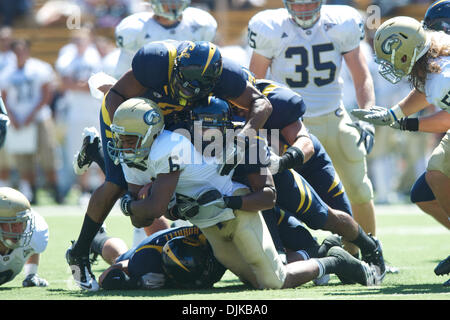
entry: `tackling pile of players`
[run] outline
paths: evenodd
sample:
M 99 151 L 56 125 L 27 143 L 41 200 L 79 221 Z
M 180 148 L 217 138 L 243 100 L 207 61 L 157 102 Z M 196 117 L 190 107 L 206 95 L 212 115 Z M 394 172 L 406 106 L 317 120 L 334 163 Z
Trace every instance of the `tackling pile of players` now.
M 380 285 L 387 271 L 380 241 L 376 238 L 372 186 L 367 176 L 366 155 L 373 145 L 373 125 L 389 125 L 395 129 L 446 133 L 430 160 L 427 172 L 415 185 L 413 192 L 434 214 L 448 217 L 450 184 L 449 153 L 450 102 L 446 68 L 450 65 L 450 36 L 430 29 L 447 31 L 450 1 L 437 1 L 427 12 L 424 26 L 413 18 L 397 17 L 384 23 L 377 31 L 374 44 L 381 75 L 393 83 L 408 75 L 415 87 L 410 95 L 390 109 L 374 106 L 373 83 L 358 45 L 364 37 L 364 24 L 358 13 L 349 6 L 322 6 L 322 0 L 283 1 L 286 7 L 275 12 L 263 11 L 249 21 L 249 44 L 254 50 L 249 70 L 222 56 L 218 47 L 212 43 L 216 27 L 214 19 L 205 12 L 188 7 L 189 1 L 151 1 L 155 14 L 139 14 L 128 17 L 116 28 L 117 43 L 122 52 L 115 83 L 96 88 L 104 92 L 100 117 L 101 137 L 95 132 L 86 137 L 74 165 L 80 173 L 94 161 L 105 171 L 106 180 L 93 194 L 78 238 L 65 253 L 77 285 L 86 290 L 176 287 L 181 288 L 209 288 L 220 279 L 227 269 L 254 288 L 294 288 L 310 281 L 324 285 L 333 273 L 344 283 L 357 283 L 367 286 Z M 30 206 L 11 206 L 12 191 L 0 189 L 1 243 L 7 246 L 6 256 L 30 244 L 26 237 L 39 233 L 29 217 Z M 129 250 L 120 239 L 108 237 L 102 226 L 112 207 L 119 198 L 121 211 L 129 217 L 134 227 L 146 229 L 148 236 Z M 338 78 L 342 58 L 346 61 L 353 76 L 360 109 L 351 112 L 362 121 L 352 122 L 342 102 Z M 91 270 L 91 253 L 101 256 L 112 265 L 97 280 Z M 427 119 L 408 119 L 408 115 L 426 107 L 430 102 L 443 110 Z M 330 231 L 331 235 L 319 245 L 305 226 Z M 26 278 L 36 285 L 47 285 L 37 274 L 37 264 Z M 450 262 L 448 257 L 434 270 L 438 275 L 450 273 Z M 0 110 L 0 144 L 7 125 L 6 110 Z M 188 226 L 170 227 L 170 222 L 189 221 Z M 8 275 L 8 267 L 2 266 L 1 275 Z M 9 275 L 2 283 L 11 280 L 17 272 Z M 270 66 L 269 77 L 277 82 L 264 79 Z M 29 254 L 43 250 L 30 249 Z

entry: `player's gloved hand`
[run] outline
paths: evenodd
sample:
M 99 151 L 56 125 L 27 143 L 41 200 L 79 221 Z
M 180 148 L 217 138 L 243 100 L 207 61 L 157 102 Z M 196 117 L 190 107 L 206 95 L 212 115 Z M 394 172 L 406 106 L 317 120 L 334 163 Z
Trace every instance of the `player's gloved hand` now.
M 418 118 L 412 118 L 404 117 L 395 122 L 390 125 L 391 128 L 401 130 L 414 131 L 418 131 L 419 127 L 419 122 Z
M 362 121 L 358 121 L 351 123 L 346 124 L 357 129 L 360 135 L 360 138 L 356 145 L 358 146 L 362 143 L 364 143 L 364 146 L 366 150 L 367 155 L 368 154 L 372 151 L 374 143 L 375 137 L 374 138 L 375 133 L 375 129 L 373 125 L 373 124 Z
M 5 141 L 6 137 L 7 129 L 8 124 L 9 126 L 9 118 L 7 115 L 3 114 L 0 113 L 0 148 L 2 147 Z
M 304 163 L 304 154 L 298 147 L 290 146 L 281 157 L 278 156 L 271 151 L 269 170 L 272 175 L 283 172 L 287 169 L 292 169 L 290 168 L 299 169 Z
M 198 214 L 200 206 L 207 206 L 216 204 L 222 198 L 222 194 L 216 189 L 210 189 L 201 192 L 195 199 L 190 197 L 179 194 L 177 194 L 176 203 L 170 211 L 170 214 L 173 218 L 178 219 L 186 220 L 193 217 Z
M 248 139 L 246 136 L 238 134 L 235 139 L 232 145 L 227 146 L 223 154 L 223 160 L 222 158 L 223 163 L 219 164 L 218 173 L 223 176 L 228 175 L 235 168 L 241 163 L 242 163 L 245 158 L 245 153 L 248 146 Z
M 368 122 L 374 125 L 384 126 L 391 125 L 392 123 L 405 116 L 402 111 L 400 107 L 397 105 L 389 109 L 382 107 L 374 106 L 369 109 L 355 109 L 351 110 L 351 114 L 360 120 Z
M 36 274 L 30 274 L 23 280 L 22 285 L 24 287 L 46 287 L 48 286 L 48 282 L 45 279 L 41 278 Z
M 131 208 L 131 202 L 135 200 L 133 196 L 129 193 L 127 192 L 120 200 L 120 208 L 122 212 L 125 216 L 130 216 L 132 215 Z

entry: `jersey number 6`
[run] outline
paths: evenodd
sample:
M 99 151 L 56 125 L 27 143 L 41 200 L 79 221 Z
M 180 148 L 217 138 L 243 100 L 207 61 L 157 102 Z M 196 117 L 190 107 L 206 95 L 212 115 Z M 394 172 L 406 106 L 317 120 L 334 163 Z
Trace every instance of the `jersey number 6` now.
M 316 71 L 322 71 L 329 70 L 329 78 L 314 77 L 314 83 L 320 87 L 332 83 L 335 79 L 337 66 L 331 61 L 325 62 L 321 62 L 320 57 L 320 53 L 334 50 L 334 47 L 332 43 L 323 44 L 317 45 L 312 46 L 314 67 Z M 288 85 L 293 88 L 302 88 L 307 86 L 309 82 L 309 73 L 307 69 L 309 63 L 308 52 L 305 47 L 302 46 L 298 47 L 289 47 L 285 52 L 285 58 L 289 59 L 298 54 L 300 57 L 301 64 L 295 65 L 295 72 L 301 74 L 301 80 L 297 81 L 290 78 L 286 78 L 285 80 Z

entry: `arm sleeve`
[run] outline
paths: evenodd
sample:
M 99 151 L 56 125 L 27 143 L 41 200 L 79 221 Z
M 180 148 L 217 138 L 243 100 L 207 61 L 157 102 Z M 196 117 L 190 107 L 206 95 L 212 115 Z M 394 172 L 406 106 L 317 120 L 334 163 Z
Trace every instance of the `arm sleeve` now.
M 44 252 L 47 246 L 49 238 L 49 229 L 47 224 L 43 217 L 33 210 L 34 217 L 35 221 L 35 229 L 30 244 L 33 249 L 35 253 L 40 253 Z

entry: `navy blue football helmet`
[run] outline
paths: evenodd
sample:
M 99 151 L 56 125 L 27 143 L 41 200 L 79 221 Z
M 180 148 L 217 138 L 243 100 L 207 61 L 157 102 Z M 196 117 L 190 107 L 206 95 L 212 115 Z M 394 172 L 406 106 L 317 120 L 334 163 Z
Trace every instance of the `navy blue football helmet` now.
M 203 98 L 210 94 L 222 72 L 222 58 L 219 49 L 212 43 L 205 41 L 192 42 L 176 57 L 170 81 L 170 86 L 173 96 L 181 101 L 184 100 L 190 102 Z
M 180 288 L 192 289 L 197 288 L 210 288 L 216 282 L 220 280 L 226 269 L 217 260 L 214 256 L 211 247 L 206 241 L 203 241 L 189 237 L 181 236 L 170 239 L 164 246 L 162 252 L 162 267 L 169 280 L 175 287 Z
M 450 32 L 450 1 L 446 0 L 442 0 L 432 3 L 426 12 L 423 22 L 424 27 L 427 29 L 446 32 L 448 35 Z
M 201 121 L 202 127 L 205 128 L 217 128 L 223 132 L 226 128 L 233 128 L 232 119 L 232 115 L 230 106 L 227 101 L 213 96 L 210 96 L 201 100 L 192 110 L 192 121 Z

